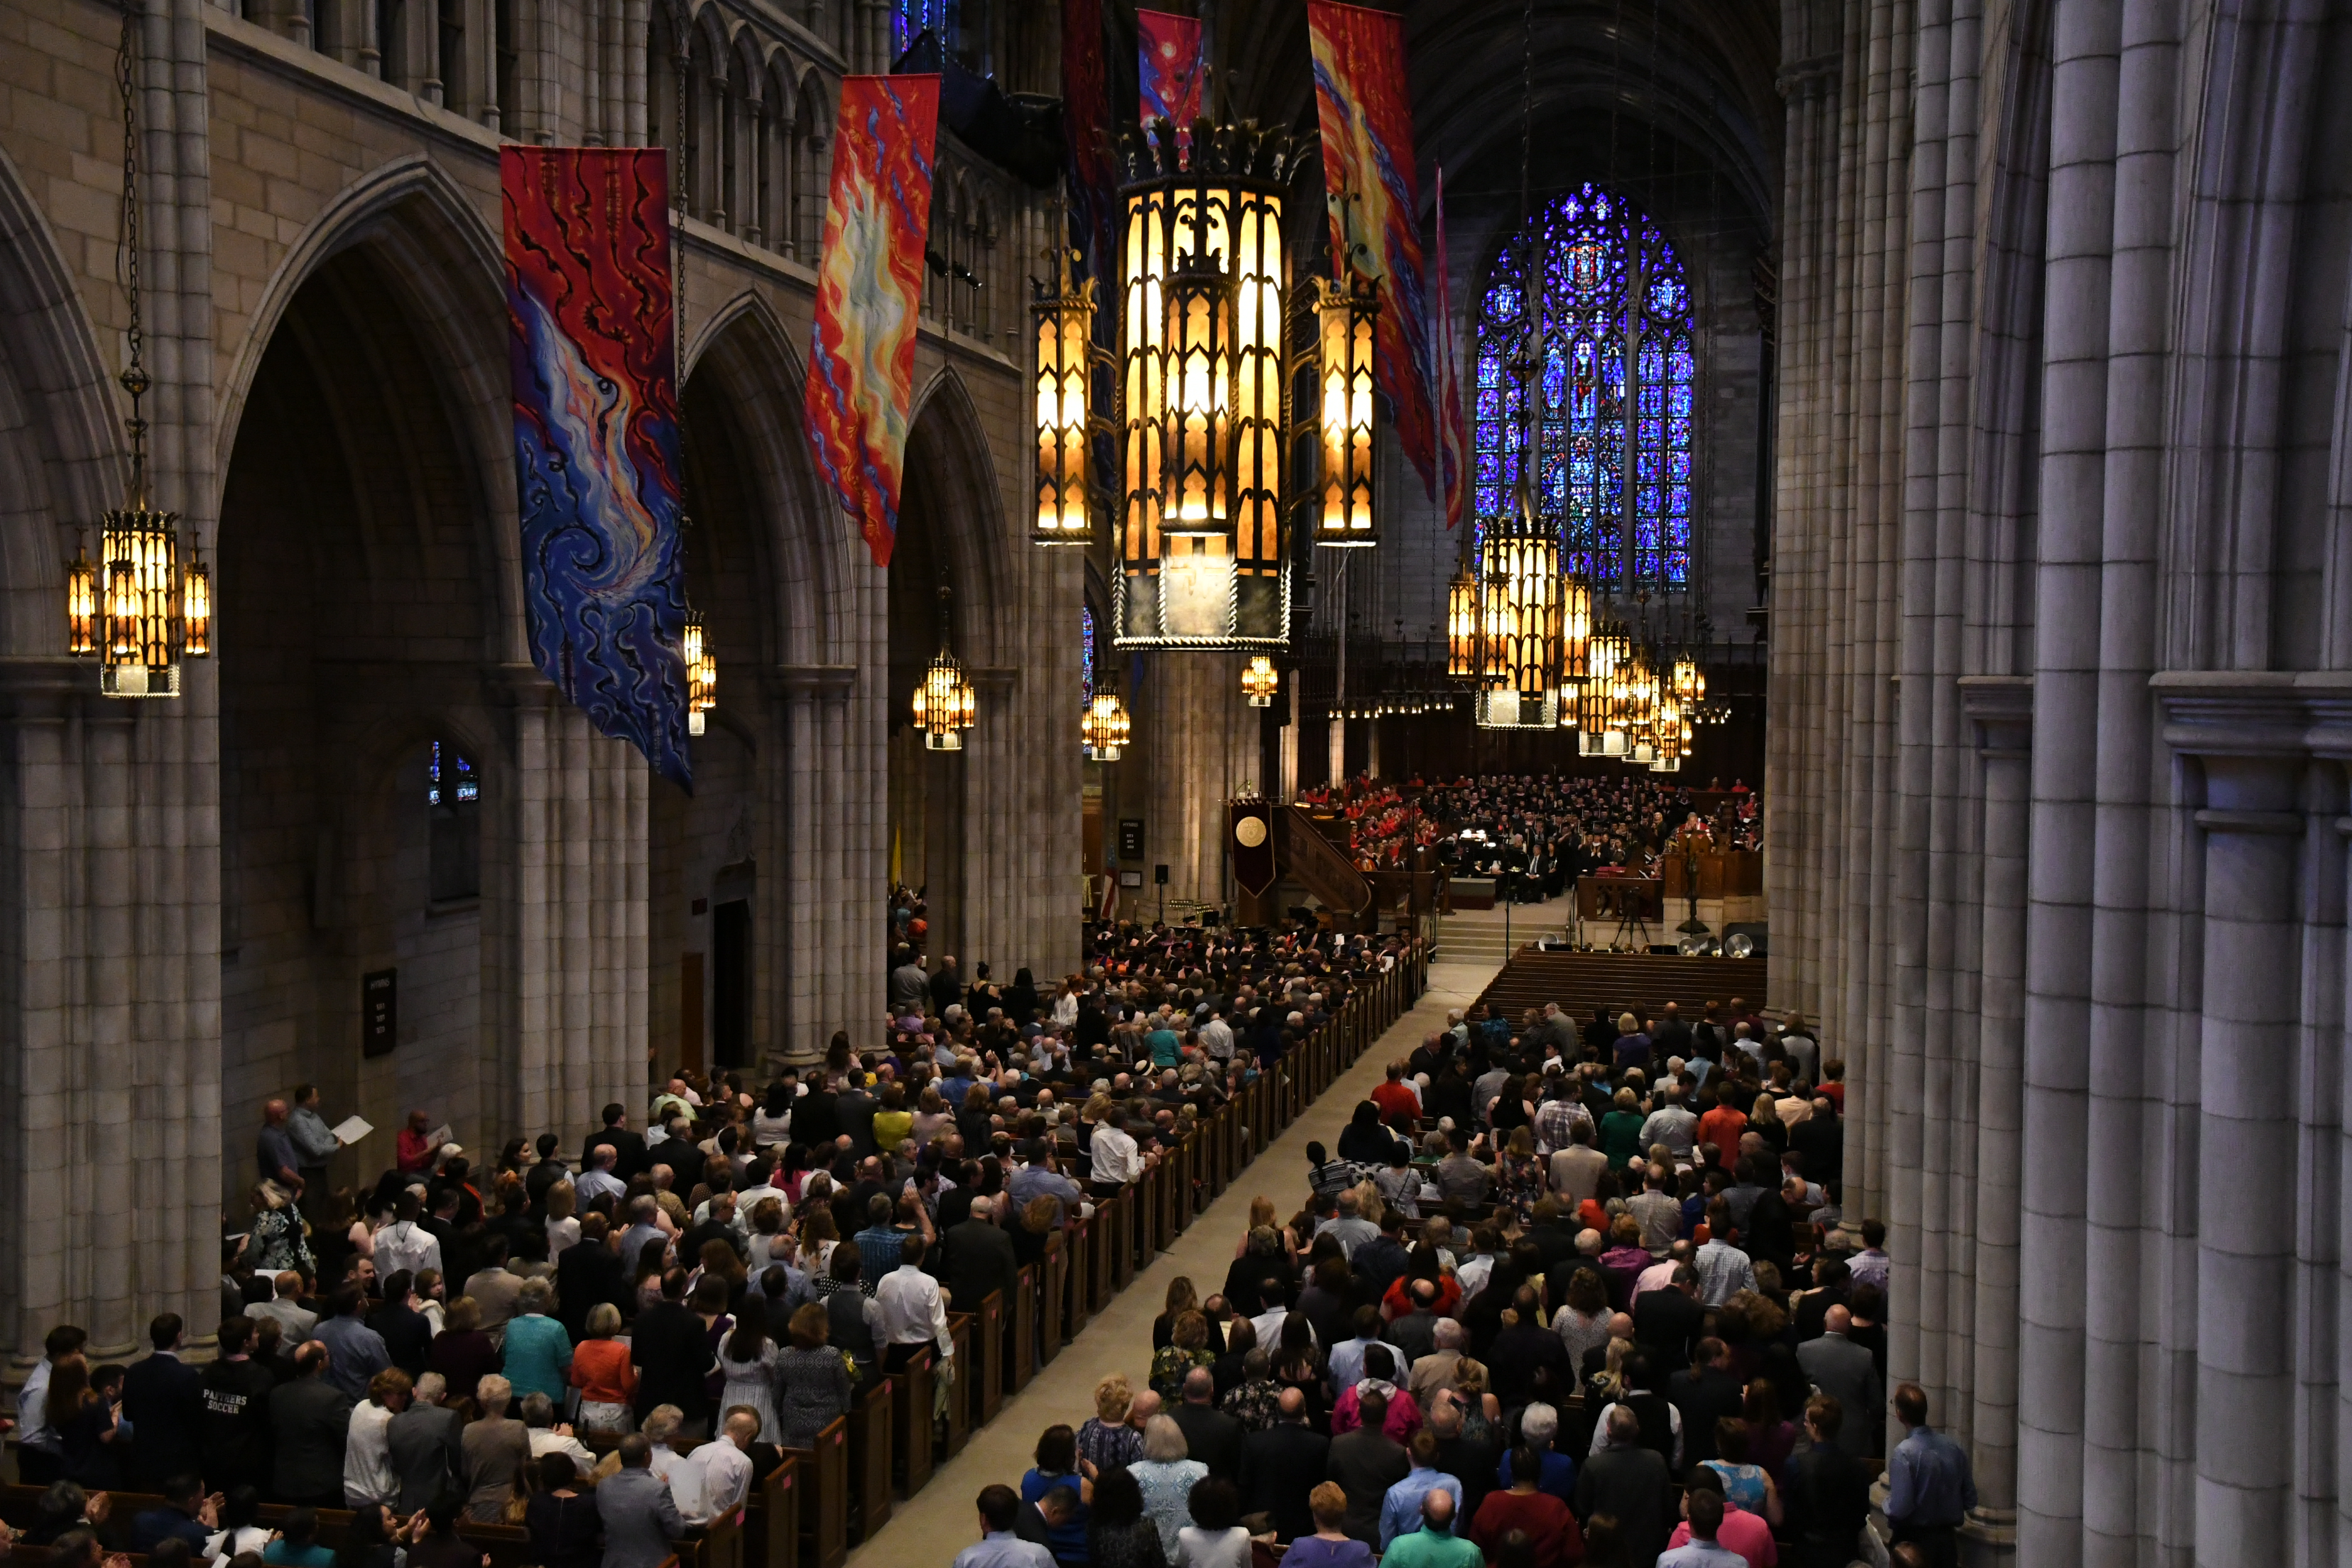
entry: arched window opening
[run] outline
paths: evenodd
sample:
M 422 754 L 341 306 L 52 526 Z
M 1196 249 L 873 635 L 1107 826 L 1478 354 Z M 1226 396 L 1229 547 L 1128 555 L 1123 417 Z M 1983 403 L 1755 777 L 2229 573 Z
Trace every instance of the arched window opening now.
M 1696 372 L 1690 293 L 1681 258 L 1653 220 L 1614 195 L 1591 184 L 1546 205 L 1494 263 L 1477 309 L 1475 434 L 1475 507 L 1480 522 L 1507 514 L 1518 482 L 1524 432 L 1517 364 L 1528 354 L 1528 267 L 1542 268 L 1538 289 L 1545 310 L 1537 476 L 1545 511 L 1561 518 L 1570 567 L 1598 585 L 1682 588 L 1689 582 L 1693 535 L 1693 392 Z
M 476 898 L 480 894 L 480 779 L 477 768 L 453 743 L 437 740 L 431 742 L 427 763 L 427 806 L 430 827 L 429 859 L 429 898 L 436 903 Z

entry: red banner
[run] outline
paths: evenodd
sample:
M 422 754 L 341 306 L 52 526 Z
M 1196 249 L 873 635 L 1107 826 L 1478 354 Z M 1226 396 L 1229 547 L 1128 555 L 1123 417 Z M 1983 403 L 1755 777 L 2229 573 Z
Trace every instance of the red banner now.
M 1202 27 L 1197 19 L 1140 8 L 1136 12 L 1139 38 L 1139 116 L 1147 127 L 1158 119 L 1167 119 L 1178 129 L 1181 145 L 1189 142 L 1191 129 L 1201 115 L 1203 67 Z
M 1100 0 L 1062 0 L 1062 79 L 1068 186 L 1073 207 L 1073 225 L 1080 237 L 1073 242 L 1087 253 L 1089 274 L 1097 280 L 1099 298 L 1109 302 L 1117 269 L 1117 176 L 1107 136 L 1111 127 L 1102 39 L 1104 29 Z M 1107 308 L 1097 312 L 1098 335 L 1108 348 L 1116 310 Z
M 895 541 L 911 399 L 911 383 L 932 186 L 940 79 L 936 75 L 844 78 L 818 280 L 818 299 L 804 400 L 808 433 L 817 467 L 858 523 L 877 566 L 887 566 Z
M 1462 521 L 1468 485 L 1469 446 L 1459 378 L 1459 363 L 1454 341 L 1442 165 L 1435 170 L 1435 291 L 1434 307 L 1438 384 L 1437 410 L 1439 422 L 1441 469 L 1446 526 L 1451 531 Z
M 1402 16 L 1323 0 L 1309 0 L 1307 10 L 1336 268 L 1344 279 L 1349 270 L 1372 282 L 1381 297 L 1375 381 L 1402 447 L 1433 498 L 1437 491 L 1437 454 L 1432 414 L 1433 352 L 1418 219 L 1411 103 L 1405 72 Z

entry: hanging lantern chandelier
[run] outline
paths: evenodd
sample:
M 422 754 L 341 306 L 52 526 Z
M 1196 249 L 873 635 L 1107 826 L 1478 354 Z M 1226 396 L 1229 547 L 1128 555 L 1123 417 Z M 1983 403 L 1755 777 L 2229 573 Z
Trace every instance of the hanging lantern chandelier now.
M 1055 277 L 1052 282 L 1037 281 L 1033 311 L 1035 321 L 1036 510 L 1032 540 L 1043 545 L 1087 545 L 1093 541 L 1089 454 L 1094 428 L 1088 415 L 1088 391 L 1093 364 L 1093 331 L 1097 303 L 1093 279 L 1075 279 L 1070 264 L 1076 253 L 1065 245 L 1055 247 Z
M 943 585 L 940 591 L 940 647 L 918 685 L 913 697 L 912 712 L 916 727 L 923 732 L 927 751 L 953 752 L 962 750 L 962 732 L 973 727 L 976 720 L 976 697 L 973 688 L 951 648 L 950 601 L 950 591 Z
M 1121 445 L 1112 634 L 1117 647 L 1265 649 L 1286 645 L 1289 626 L 1289 582 L 1282 519 L 1285 414 L 1283 203 L 1293 168 L 1287 136 L 1202 121 L 1182 143 L 1166 121 L 1122 139 L 1124 217 L 1118 424 Z
M 1446 617 L 1446 676 L 1452 679 L 1468 681 L 1479 674 L 1479 588 L 1466 548 L 1448 585 Z M 1475 528 L 1465 528 L 1465 547 Z
M 1104 763 L 1118 761 L 1131 732 L 1130 719 L 1108 675 L 1099 679 L 1082 718 L 1082 741 L 1089 760 Z
M 1374 350 L 1378 297 L 1370 281 L 1357 276 L 1349 284 L 1322 280 L 1318 306 L 1321 353 L 1320 478 L 1316 542 L 1326 547 L 1370 547 L 1379 542 L 1374 501 Z
M 1263 654 L 1253 655 L 1242 673 L 1241 683 L 1248 706 L 1255 708 L 1270 708 L 1279 686 L 1279 675 L 1270 658 Z
M 688 700 L 688 730 L 690 736 L 702 736 L 706 731 L 706 713 L 715 707 L 717 665 L 700 613 L 688 609 L 682 637 L 682 658 L 687 679 Z
M 1580 754 L 1593 756 L 1623 756 L 1630 743 L 1622 721 L 1627 705 L 1627 681 L 1632 656 L 1631 641 L 1620 626 L 1608 623 L 1596 630 L 1590 640 L 1586 678 L 1580 692 L 1578 728 L 1580 731 Z
M 68 652 L 100 659 L 100 693 L 123 700 L 179 696 L 181 659 L 209 656 L 213 638 L 210 574 L 199 560 L 184 568 L 179 558 L 178 515 L 151 507 L 147 489 L 146 433 L 141 401 L 152 384 L 143 367 L 138 198 L 139 140 L 136 98 L 135 13 L 126 8 L 115 67 L 123 115 L 124 153 L 117 258 L 128 304 L 127 360 L 119 380 L 130 397 L 131 470 L 123 506 L 102 514 L 99 561 L 93 564 L 79 547 L 64 585 Z

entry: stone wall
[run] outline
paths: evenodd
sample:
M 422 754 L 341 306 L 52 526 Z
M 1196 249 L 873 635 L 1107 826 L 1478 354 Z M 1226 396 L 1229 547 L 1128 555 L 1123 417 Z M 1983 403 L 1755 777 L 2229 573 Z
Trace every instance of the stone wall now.
M 450 59 L 430 7 L 411 4 L 372 29 L 373 6 L 152 0 L 138 15 L 143 298 L 154 490 L 217 570 L 218 658 L 188 665 L 176 703 L 102 701 L 94 668 L 63 658 L 62 563 L 121 486 L 125 300 L 114 267 L 123 121 L 112 78 L 121 13 L 77 0 L 17 0 L 0 19 L 0 1119 L 16 1132 L 0 1173 L 0 1337 L 25 1358 L 52 1322 L 83 1322 L 104 1354 L 126 1351 L 156 1310 L 212 1324 L 222 1219 L 241 1225 L 260 1101 L 307 1079 L 381 1130 L 333 1169 L 336 1183 L 373 1180 L 407 1109 L 446 1117 L 474 1152 L 546 1128 L 572 1137 L 680 1058 L 683 954 L 707 951 L 712 894 L 752 901 L 749 1065 L 819 1054 L 833 1030 L 870 1028 L 880 1006 L 885 741 L 908 696 L 887 686 L 883 576 L 808 468 L 798 411 L 833 109 L 842 74 L 887 63 L 887 12 L 873 4 L 649 6 L 641 0 L 461 5 Z M 500 135 L 562 144 L 674 141 L 683 76 L 690 588 L 711 619 L 722 684 L 691 803 L 556 698 L 525 654 L 509 426 L 497 187 Z M 988 674 L 965 819 L 968 954 L 1054 974 L 1075 963 L 1079 763 L 1073 746 L 1076 579 L 1027 548 L 1024 277 L 1046 234 L 1038 197 L 942 132 L 935 246 L 978 280 L 931 287 L 919 339 L 916 450 L 973 595 L 967 659 Z M 435 898 L 424 759 L 439 738 L 480 769 L 478 892 Z M 1055 41 L 1025 13 L 967 5 L 961 46 L 1013 88 L 1041 84 Z M 386 1058 L 360 1054 L 359 977 L 385 966 L 400 972 L 399 1044 Z

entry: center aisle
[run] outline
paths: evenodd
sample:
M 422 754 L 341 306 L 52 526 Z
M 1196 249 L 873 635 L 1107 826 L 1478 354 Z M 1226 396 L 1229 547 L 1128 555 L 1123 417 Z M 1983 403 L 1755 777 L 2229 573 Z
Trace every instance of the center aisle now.
M 1468 946 L 1479 956 L 1461 963 L 1442 956 L 1429 966 L 1428 988 L 1413 1007 L 1234 1179 L 1229 1188 L 1016 1395 L 1011 1397 L 961 1454 L 940 1466 L 914 1498 L 894 1503 L 889 1521 L 846 1559 L 850 1568 L 879 1568 L 885 1564 L 942 1564 L 979 1539 L 974 1499 L 992 1481 L 1018 1486 L 1038 1436 L 1056 1421 L 1076 1426 L 1094 1414 L 1093 1387 L 1106 1375 L 1123 1372 L 1139 1389 L 1151 1361 L 1150 1325 L 1161 1310 L 1170 1279 L 1190 1274 L 1203 1296 L 1221 1289 L 1254 1196 L 1267 1194 L 1286 1215 L 1305 1195 L 1306 1145 L 1312 1141 L 1333 1146 L 1355 1107 L 1383 1078 L 1387 1062 L 1404 1057 L 1425 1036 L 1443 1028 L 1448 1009 L 1468 1006 L 1499 970 L 1500 916 L 1493 916 L 1494 939 L 1457 942 L 1489 923 L 1482 915 L 1447 920 L 1439 950 Z

